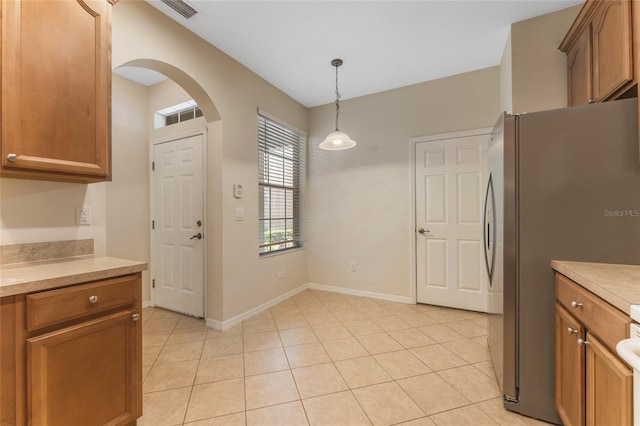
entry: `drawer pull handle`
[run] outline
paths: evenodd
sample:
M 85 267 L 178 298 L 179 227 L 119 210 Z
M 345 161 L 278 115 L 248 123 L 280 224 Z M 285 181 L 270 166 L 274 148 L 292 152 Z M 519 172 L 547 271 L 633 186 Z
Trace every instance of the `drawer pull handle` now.
M 88 300 L 89 300 L 89 303 L 93 304 L 97 303 L 98 299 L 98 297 L 94 295 L 92 296 L 90 296 Z
M 567 331 L 569 335 L 577 333 L 578 330 L 576 329 L 574 329 L 570 327 L 569 328 L 568 326 Z
M 586 340 L 584 340 L 580 338 L 576 340 L 578 341 L 577 342 L 579 346 L 586 345 L 587 345 L 590 343 Z
M 577 301 L 572 301 L 571 303 L 571 307 L 574 308 L 579 308 L 583 306 L 583 304 L 581 303 L 575 302 Z
M 140 314 L 136 313 L 132 314 L 132 317 L 133 321 L 138 321 L 140 318 Z

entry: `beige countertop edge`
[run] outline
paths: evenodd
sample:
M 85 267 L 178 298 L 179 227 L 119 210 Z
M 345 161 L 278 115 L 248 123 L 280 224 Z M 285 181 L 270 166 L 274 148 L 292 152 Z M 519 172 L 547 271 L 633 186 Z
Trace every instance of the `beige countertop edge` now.
M 46 261 L 27 263 L 4 265 L 0 265 L 0 297 L 4 297 L 31 292 L 51 289 L 128 274 L 140 272 L 147 269 L 147 263 L 109 257 L 81 256 L 76 258 L 58 259 L 54 261 Z
M 640 265 L 623 265 L 596 263 L 552 260 L 551 264 L 552 268 L 603 299 L 629 316 L 631 305 L 640 304 Z

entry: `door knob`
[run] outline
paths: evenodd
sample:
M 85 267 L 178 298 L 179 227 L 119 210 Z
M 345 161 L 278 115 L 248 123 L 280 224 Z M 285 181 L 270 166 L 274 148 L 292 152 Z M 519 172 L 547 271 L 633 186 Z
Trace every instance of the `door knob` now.
M 194 239 L 198 239 L 198 240 L 202 239 L 202 233 L 199 233 L 195 235 L 190 238 L 191 240 Z
M 10 161 L 14 162 L 18 159 L 18 155 L 13 153 L 11 153 L 7 155 L 7 159 Z
M 423 235 L 424 235 L 430 232 L 428 229 L 420 228 L 419 227 L 418 232 Z
M 136 313 L 133 313 L 132 316 L 133 321 L 138 321 L 140 318 L 140 314 Z

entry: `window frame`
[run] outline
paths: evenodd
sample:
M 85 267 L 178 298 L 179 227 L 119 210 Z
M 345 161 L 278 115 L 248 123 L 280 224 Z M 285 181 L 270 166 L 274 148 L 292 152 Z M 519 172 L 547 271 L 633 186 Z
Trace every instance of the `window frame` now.
M 259 109 L 258 111 L 258 184 L 259 190 L 258 201 L 259 205 L 258 226 L 258 252 L 260 257 L 266 257 L 304 248 L 306 244 L 306 164 L 307 134 Z M 285 204 L 279 206 L 284 213 L 283 217 L 276 217 L 272 216 L 274 198 L 271 194 L 273 190 L 282 191 L 282 199 Z M 270 226 L 276 221 L 284 223 L 284 238 L 280 240 L 271 239 L 273 235 L 271 230 L 279 231 L 281 227 Z M 270 137 L 269 129 L 277 129 L 279 134 L 286 133 L 286 138 Z M 291 148 L 291 154 L 287 156 L 286 147 L 292 139 L 297 139 L 295 147 Z M 266 213 L 265 205 L 266 193 L 265 188 L 269 193 L 269 207 Z M 282 147 L 281 153 L 267 151 L 270 147 L 276 149 Z M 275 173 L 269 173 L 270 167 L 275 164 Z M 288 225 L 291 221 L 291 235 L 288 237 Z M 268 182 L 275 176 L 280 182 Z M 286 183 L 287 175 L 292 179 L 291 184 Z M 265 237 L 268 232 L 270 237 L 268 241 Z M 292 163 L 290 167 L 285 166 L 288 162 Z M 291 206 L 287 205 L 290 198 Z M 291 213 L 289 218 L 289 208 Z

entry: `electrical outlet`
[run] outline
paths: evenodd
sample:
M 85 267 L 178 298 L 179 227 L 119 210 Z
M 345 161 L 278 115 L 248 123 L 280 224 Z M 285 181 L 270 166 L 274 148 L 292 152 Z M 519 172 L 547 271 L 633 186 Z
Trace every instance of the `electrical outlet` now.
M 284 279 L 286 276 L 286 271 L 283 270 L 278 273 L 278 279 Z
M 357 270 L 357 265 L 356 261 L 351 261 L 350 264 L 350 271 L 352 272 L 356 272 Z
M 87 206 L 77 206 L 76 209 L 76 224 L 79 225 L 90 225 L 91 223 L 91 208 Z

